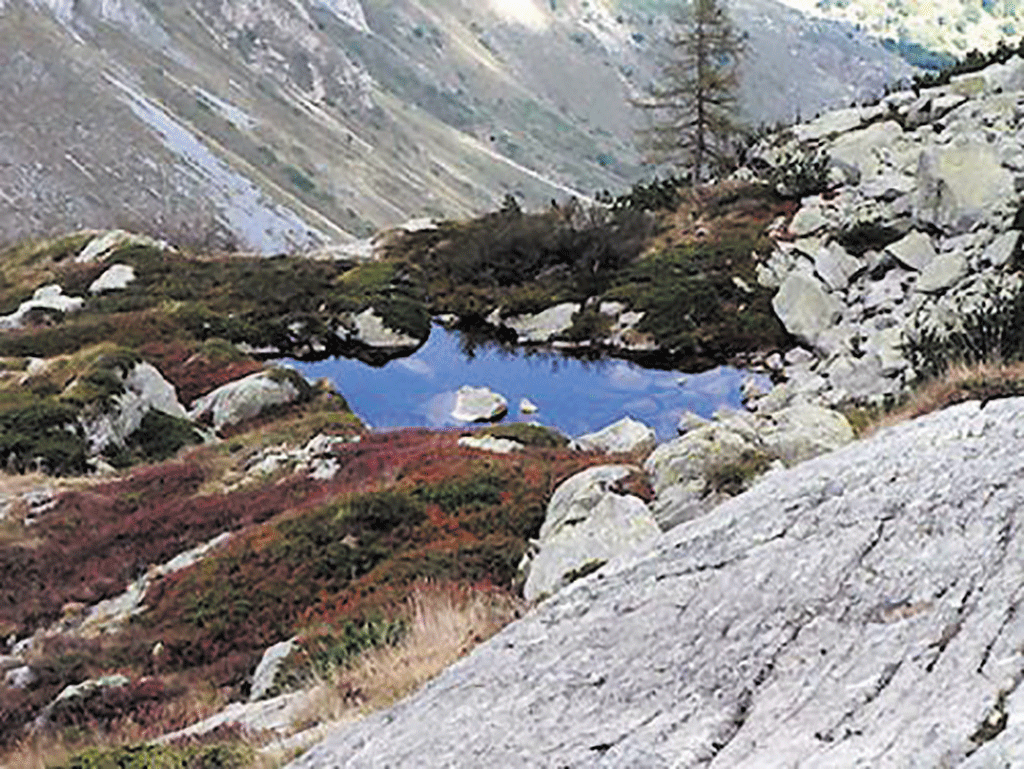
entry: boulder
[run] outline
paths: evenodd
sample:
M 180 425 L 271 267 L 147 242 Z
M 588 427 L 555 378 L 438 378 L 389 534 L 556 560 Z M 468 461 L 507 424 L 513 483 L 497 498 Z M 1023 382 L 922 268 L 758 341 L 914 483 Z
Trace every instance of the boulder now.
M 573 318 L 581 309 L 579 304 L 571 303 L 563 303 L 548 308 L 538 313 L 510 317 L 502 319 L 499 315 L 491 315 L 495 325 L 501 325 L 511 329 L 516 332 L 519 343 L 545 343 L 568 330 L 573 324 Z
M 163 251 L 171 250 L 171 246 L 165 241 L 121 230 L 110 230 L 96 235 L 86 244 L 74 259 L 75 263 L 85 263 L 102 262 L 114 253 L 122 249 L 135 246 L 151 248 Z
M 22 665 L 7 671 L 4 675 L 4 683 L 8 688 L 15 689 L 26 689 L 32 686 L 39 679 L 37 674 L 29 665 Z
M 599 451 L 607 453 L 634 452 L 646 452 L 652 450 L 656 444 L 655 431 L 643 423 L 629 417 L 625 417 L 596 432 L 580 436 L 572 442 L 572 448 L 579 451 Z
M 757 435 L 761 445 L 767 452 L 790 466 L 838 449 L 854 440 L 854 433 L 847 419 L 838 412 L 815 405 L 794 405 L 770 414 L 758 415 Z
M 644 468 L 650 477 L 655 493 L 659 495 L 671 485 L 681 485 L 695 492 L 703 492 L 707 486 L 707 476 L 727 466 L 736 464 L 756 446 L 741 435 L 729 425 L 718 422 L 714 422 L 688 432 L 675 440 L 659 445 L 645 461 Z
M 1009 263 L 1017 249 L 1021 236 L 1020 230 L 1009 230 L 996 237 L 986 248 L 982 257 L 982 261 L 994 267 L 1002 267 Z
M 640 469 L 629 465 L 607 465 L 590 468 L 567 479 L 555 491 L 549 503 L 538 538 L 519 566 L 526 576 L 524 595 L 529 601 L 555 592 L 569 582 L 574 575 L 598 562 L 607 561 L 657 535 L 660 530 L 646 505 L 636 497 L 618 492 L 615 486 Z
M 885 253 L 907 268 L 918 271 L 924 270 L 936 257 L 936 251 L 930 237 L 922 232 L 916 230 L 909 233 L 898 241 L 886 247 Z
M 834 291 L 843 290 L 849 285 L 850 279 L 865 267 L 864 263 L 847 252 L 839 244 L 833 243 L 818 249 L 813 256 L 815 270 L 827 286 Z
M 860 130 L 845 133 L 836 139 L 829 149 L 830 159 L 856 168 L 861 178 L 865 180 L 878 176 L 886 167 L 883 153 L 889 152 L 894 145 L 902 139 L 903 131 L 899 124 L 891 120 L 874 123 Z
M 0 316 L 0 330 L 8 330 L 21 328 L 33 314 L 44 312 L 69 313 L 80 310 L 84 306 L 85 300 L 79 297 L 64 296 L 62 287 L 56 284 L 49 284 L 35 290 L 32 298 L 22 303 L 14 313 L 6 316 Z
M 961 252 L 950 252 L 939 255 L 928 264 L 921 272 L 915 285 L 916 290 L 923 293 L 937 293 L 945 290 L 960 281 L 968 273 L 968 265 L 967 260 Z
M 99 454 L 109 446 L 125 446 L 126 441 L 141 425 L 144 417 L 151 409 L 182 419 L 187 418 L 187 412 L 178 399 L 175 389 L 154 366 L 144 361 L 133 366 L 122 378 L 123 392 L 113 397 L 111 403 L 103 408 L 87 410 L 80 419 L 91 454 Z
M 509 454 L 514 452 L 523 450 L 524 445 L 518 441 L 490 436 L 477 437 L 473 436 L 463 436 L 458 441 L 458 445 L 465 448 L 468 448 L 500 454 Z
M 789 225 L 790 232 L 797 237 L 805 237 L 824 230 L 829 224 L 828 220 L 823 214 L 820 206 L 817 202 L 805 205 L 797 211 Z
M 961 136 L 949 144 L 926 149 L 921 155 L 917 172 L 918 190 L 914 206 L 914 215 L 919 223 L 937 227 L 950 234 L 965 233 L 1000 204 L 1016 197 L 1013 175 L 1001 165 L 997 150 L 982 138 Z
M 506 415 L 508 410 L 507 401 L 502 395 L 492 392 L 487 386 L 475 387 L 466 385 L 461 387 L 457 393 L 455 406 L 451 414 L 453 419 L 465 422 L 483 422 L 498 421 Z
M 773 309 L 789 333 L 809 347 L 814 347 L 820 334 L 834 324 L 842 314 L 840 302 L 825 291 L 821 284 L 813 278 L 797 273 L 789 275 L 783 282 L 772 303 Z
M 131 681 L 125 675 L 107 675 L 65 687 L 54 700 L 45 706 L 35 719 L 35 726 L 41 727 L 49 723 L 54 710 L 63 707 L 74 707 L 72 701 L 78 699 L 85 699 L 97 692 L 109 689 L 126 687 Z
M 293 769 L 345 766 L 437 767 L 448 766 L 780 767 L 956 767 L 963 769 L 1016 766 L 1024 752 L 1024 654 L 1024 626 L 1017 608 L 1024 579 L 1024 529 L 1017 522 L 1024 498 L 1024 457 L 1018 448 L 1024 400 L 967 403 L 905 423 L 789 470 L 773 473 L 749 493 L 721 504 L 713 513 L 660 536 L 646 551 L 606 566 L 597 578 L 569 586 L 391 709 L 345 726 L 292 763 Z
M 91 283 L 88 290 L 90 294 L 101 294 L 109 291 L 122 290 L 136 280 L 134 268 L 129 265 L 115 264 L 110 267 L 101 275 Z
M 527 398 L 521 398 L 519 405 L 519 410 L 521 414 L 534 414 L 539 411 L 539 407 Z
M 292 638 L 273 645 L 266 649 L 253 674 L 250 688 L 249 701 L 253 702 L 264 699 L 273 692 L 277 673 L 295 647 L 296 639 Z
M 216 430 L 256 417 L 267 409 L 294 403 L 302 397 L 301 375 L 287 369 L 271 368 L 250 375 L 220 387 L 197 400 L 187 416 L 194 421 L 211 424 Z
M 336 336 L 347 341 L 366 346 L 376 353 L 394 357 L 411 354 L 423 344 L 425 340 L 390 328 L 373 307 L 369 307 L 352 317 L 353 327 L 351 331 L 335 331 Z

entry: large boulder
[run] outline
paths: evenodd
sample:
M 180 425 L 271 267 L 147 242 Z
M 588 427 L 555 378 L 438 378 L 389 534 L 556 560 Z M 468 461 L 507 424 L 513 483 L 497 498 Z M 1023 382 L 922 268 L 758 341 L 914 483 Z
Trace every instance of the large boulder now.
M 810 404 L 798 404 L 767 414 L 758 414 L 755 419 L 757 424 L 757 439 L 766 452 L 790 466 L 835 450 L 851 442 L 854 438 L 854 433 L 847 419 L 837 411 Z
M 571 445 L 577 451 L 599 451 L 607 453 L 632 452 L 649 452 L 656 446 L 656 438 L 654 430 L 643 423 L 629 417 L 625 417 L 598 431 L 580 436 L 573 441 Z
M 767 478 L 753 490 L 658 538 L 647 551 L 605 566 L 595 577 L 570 585 L 396 706 L 340 728 L 291 764 L 296 769 L 369 766 L 410 767 L 578 766 L 619 767 L 956 767 L 960 769 L 1018 766 L 1024 753 L 1024 624 L 1019 611 L 1024 545 L 1024 453 L 1019 451 L 1024 399 L 966 403 L 883 431 L 868 439 Z
M 489 422 L 501 420 L 507 413 L 508 409 L 507 399 L 502 395 L 495 393 L 485 386 L 477 387 L 466 385 L 459 388 L 456 397 L 456 402 L 451 414 L 453 419 L 464 422 Z
M 254 702 L 269 697 L 274 691 L 276 678 L 279 671 L 295 647 L 296 639 L 292 638 L 273 645 L 266 649 L 252 676 L 250 690 L 249 701 Z
M 133 266 L 122 264 L 114 264 L 91 283 L 88 290 L 92 294 L 101 294 L 110 291 L 122 290 L 135 281 L 136 275 Z
M 997 150 L 981 138 L 961 136 L 948 145 L 931 147 L 922 153 L 917 173 L 918 191 L 913 211 L 919 223 L 936 227 L 953 234 L 966 232 L 998 205 L 1016 197 L 1013 175 L 1001 165 Z
M 815 347 L 821 334 L 828 329 L 842 316 L 842 304 L 827 292 L 816 279 L 800 273 L 791 273 L 783 282 L 772 303 L 774 310 L 787 331 L 807 346 Z
M 617 490 L 617 484 L 640 469 L 624 465 L 609 465 L 590 468 L 568 479 L 558 487 L 550 500 L 538 540 L 533 543 L 533 551 L 525 556 L 520 566 L 525 575 L 524 597 L 528 600 L 555 593 L 567 584 L 599 567 L 608 561 L 645 543 L 661 532 L 645 502 L 637 497 Z
M 165 241 L 122 230 L 114 229 L 96 234 L 81 250 L 74 260 L 78 263 L 87 263 L 102 262 L 118 251 L 126 248 L 137 247 L 151 248 L 159 250 L 171 250 L 171 246 Z
M 731 425 L 718 422 L 714 422 L 690 431 L 675 440 L 659 445 L 645 461 L 644 468 L 650 477 L 655 493 L 659 495 L 670 486 L 680 485 L 692 491 L 701 492 L 707 487 L 709 476 L 724 468 L 738 463 L 756 447 L 755 443 Z
M 289 369 L 274 368 L 264 370 L 219 387 L 196 401 L 187 416 L 194 421 L 212 424 L 215 430 L 253 418 L 268 409 L 294 403 L 307 395 L 309 386 L 299 374 Z

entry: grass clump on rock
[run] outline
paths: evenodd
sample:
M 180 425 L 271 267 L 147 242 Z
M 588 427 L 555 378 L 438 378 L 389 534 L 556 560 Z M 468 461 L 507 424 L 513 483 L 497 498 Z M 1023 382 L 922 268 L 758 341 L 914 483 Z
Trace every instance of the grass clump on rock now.
M 540 448 L 562 448 L 568 445 L 569 439 L 556 430 L 540 425 L 528 423 L 510 423 L 508 424 L 498 425 L 481 430 L 477 434 L 500 439 L 506 439 L 516 441 L 526 446 Z

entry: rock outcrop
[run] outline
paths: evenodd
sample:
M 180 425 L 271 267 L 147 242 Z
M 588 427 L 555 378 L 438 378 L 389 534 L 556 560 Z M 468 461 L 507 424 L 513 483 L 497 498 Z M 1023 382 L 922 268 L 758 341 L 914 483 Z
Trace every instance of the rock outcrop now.
M 293 403 L 301 399 L 309 388 L 300 375 L 288 369 L 270 368 L 219 387 L 196 401 L 188 413 L 189 419 L 211 424 L 215 430 L 253 418 L 267 409 Z
M 1024 399 L 970 402 L 881 431 L 872 438 L 765 477 L 754 489 L 719 506 L 713 513 L 662 535 L 648 551 L 612 563 L 567 587 L 397 706 L 342 729 L 294 762 L 291 767 L 592 766 L 637 767 L 942 766 L 971 768 L 1016 765 L 1024 753 L 1024 621 L 1019 610 L 1024 564 L 1016 555 L 1024 546 L 1024 451 Z
M 50 313 L 62 314 L 79 311 L 84 305 L 85 301 L 82 297 L 65 296 L 62 287 L 56 284 L 39 287 L 34 293 L 32 298 L 22 303 L 16 311 L 6 316 L 0 316 L 0 330 L 6 331 L 21 328 L 29 322 Z

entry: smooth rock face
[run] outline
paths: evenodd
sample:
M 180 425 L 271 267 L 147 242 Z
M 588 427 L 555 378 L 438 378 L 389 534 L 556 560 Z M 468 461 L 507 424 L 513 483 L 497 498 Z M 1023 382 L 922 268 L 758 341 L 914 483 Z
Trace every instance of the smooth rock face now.
M 814 347 L 820 335 L 841 317 L 841 306 L 837 300 L 828 294 L 816 280 L 798 273 L 794 273 L 785 279 L 773 300 L 773 307 L 780 320 L 789 332 L 807 346 Z
M 872 438 L 767 477 L 751 491 L 660 537 L 649 551 L 611 564 L 567 588 L 447 670 L 406 701 L 340 731 L 293 762 L 292 767 L 680 767 L 992 767 L 1014 766 L 1024 751 L 1024 618 L 1018 608 L 1024 576 L 1024 481 L 1024 400 L 967 403 L 882 431 Z
M 461 387 L 457 393 L 456 403 L 451 415 L 453 419 L 466 422 L 483 422 L 500 420 L 507 414 L 508 408 L 507 400 L 502 395 L 492 392 L 487 386 L 475 387 L 466 385 Z
M 888 246 L 885 252 L 909 269 L 920 271 L 924 269 L 935 259 L 936 253 L 930 237 L 918 231 L 913 231 L 897 242 Z
M 932 224 L 952 233 L 966 232 L 995 205 L 1015 197 L 1013 177 L 1001 164 L 994 149 L 978 140 L 966 138 L 951 145 L 930 149 L 922 154 L 918 173 L 919 189 L 915 207 L 915 215 L 919 222 Z
M 210 421 L 216 431 L 226 425 L 234 424 L 257 416 L 267 408 L 294 402 L 301 395 L 295 385 L 286 379 L 275 379 L 269 371 L 261 371 L 220 387 L 197 400 L 188 414 L 189 418 L 195 421 Z
M 915 285 L 917 291 L 925 293 L 932 293 L 941 292 L 959 282 L 968 272 L 968 266 L 967 261 L 963 254 L 958 252 L 951 252 L 935 257 L 922 271 Z
M 638 451 L 642 452 L 651 451 L 656 446 L 656 438 L 654 430 L 643 423 L 627 416 L 596 432 L 583 435 L 575 439 L 572 444 L 573 448 L 582 451 L 602 451 L 607 453 L 628 452 Z

